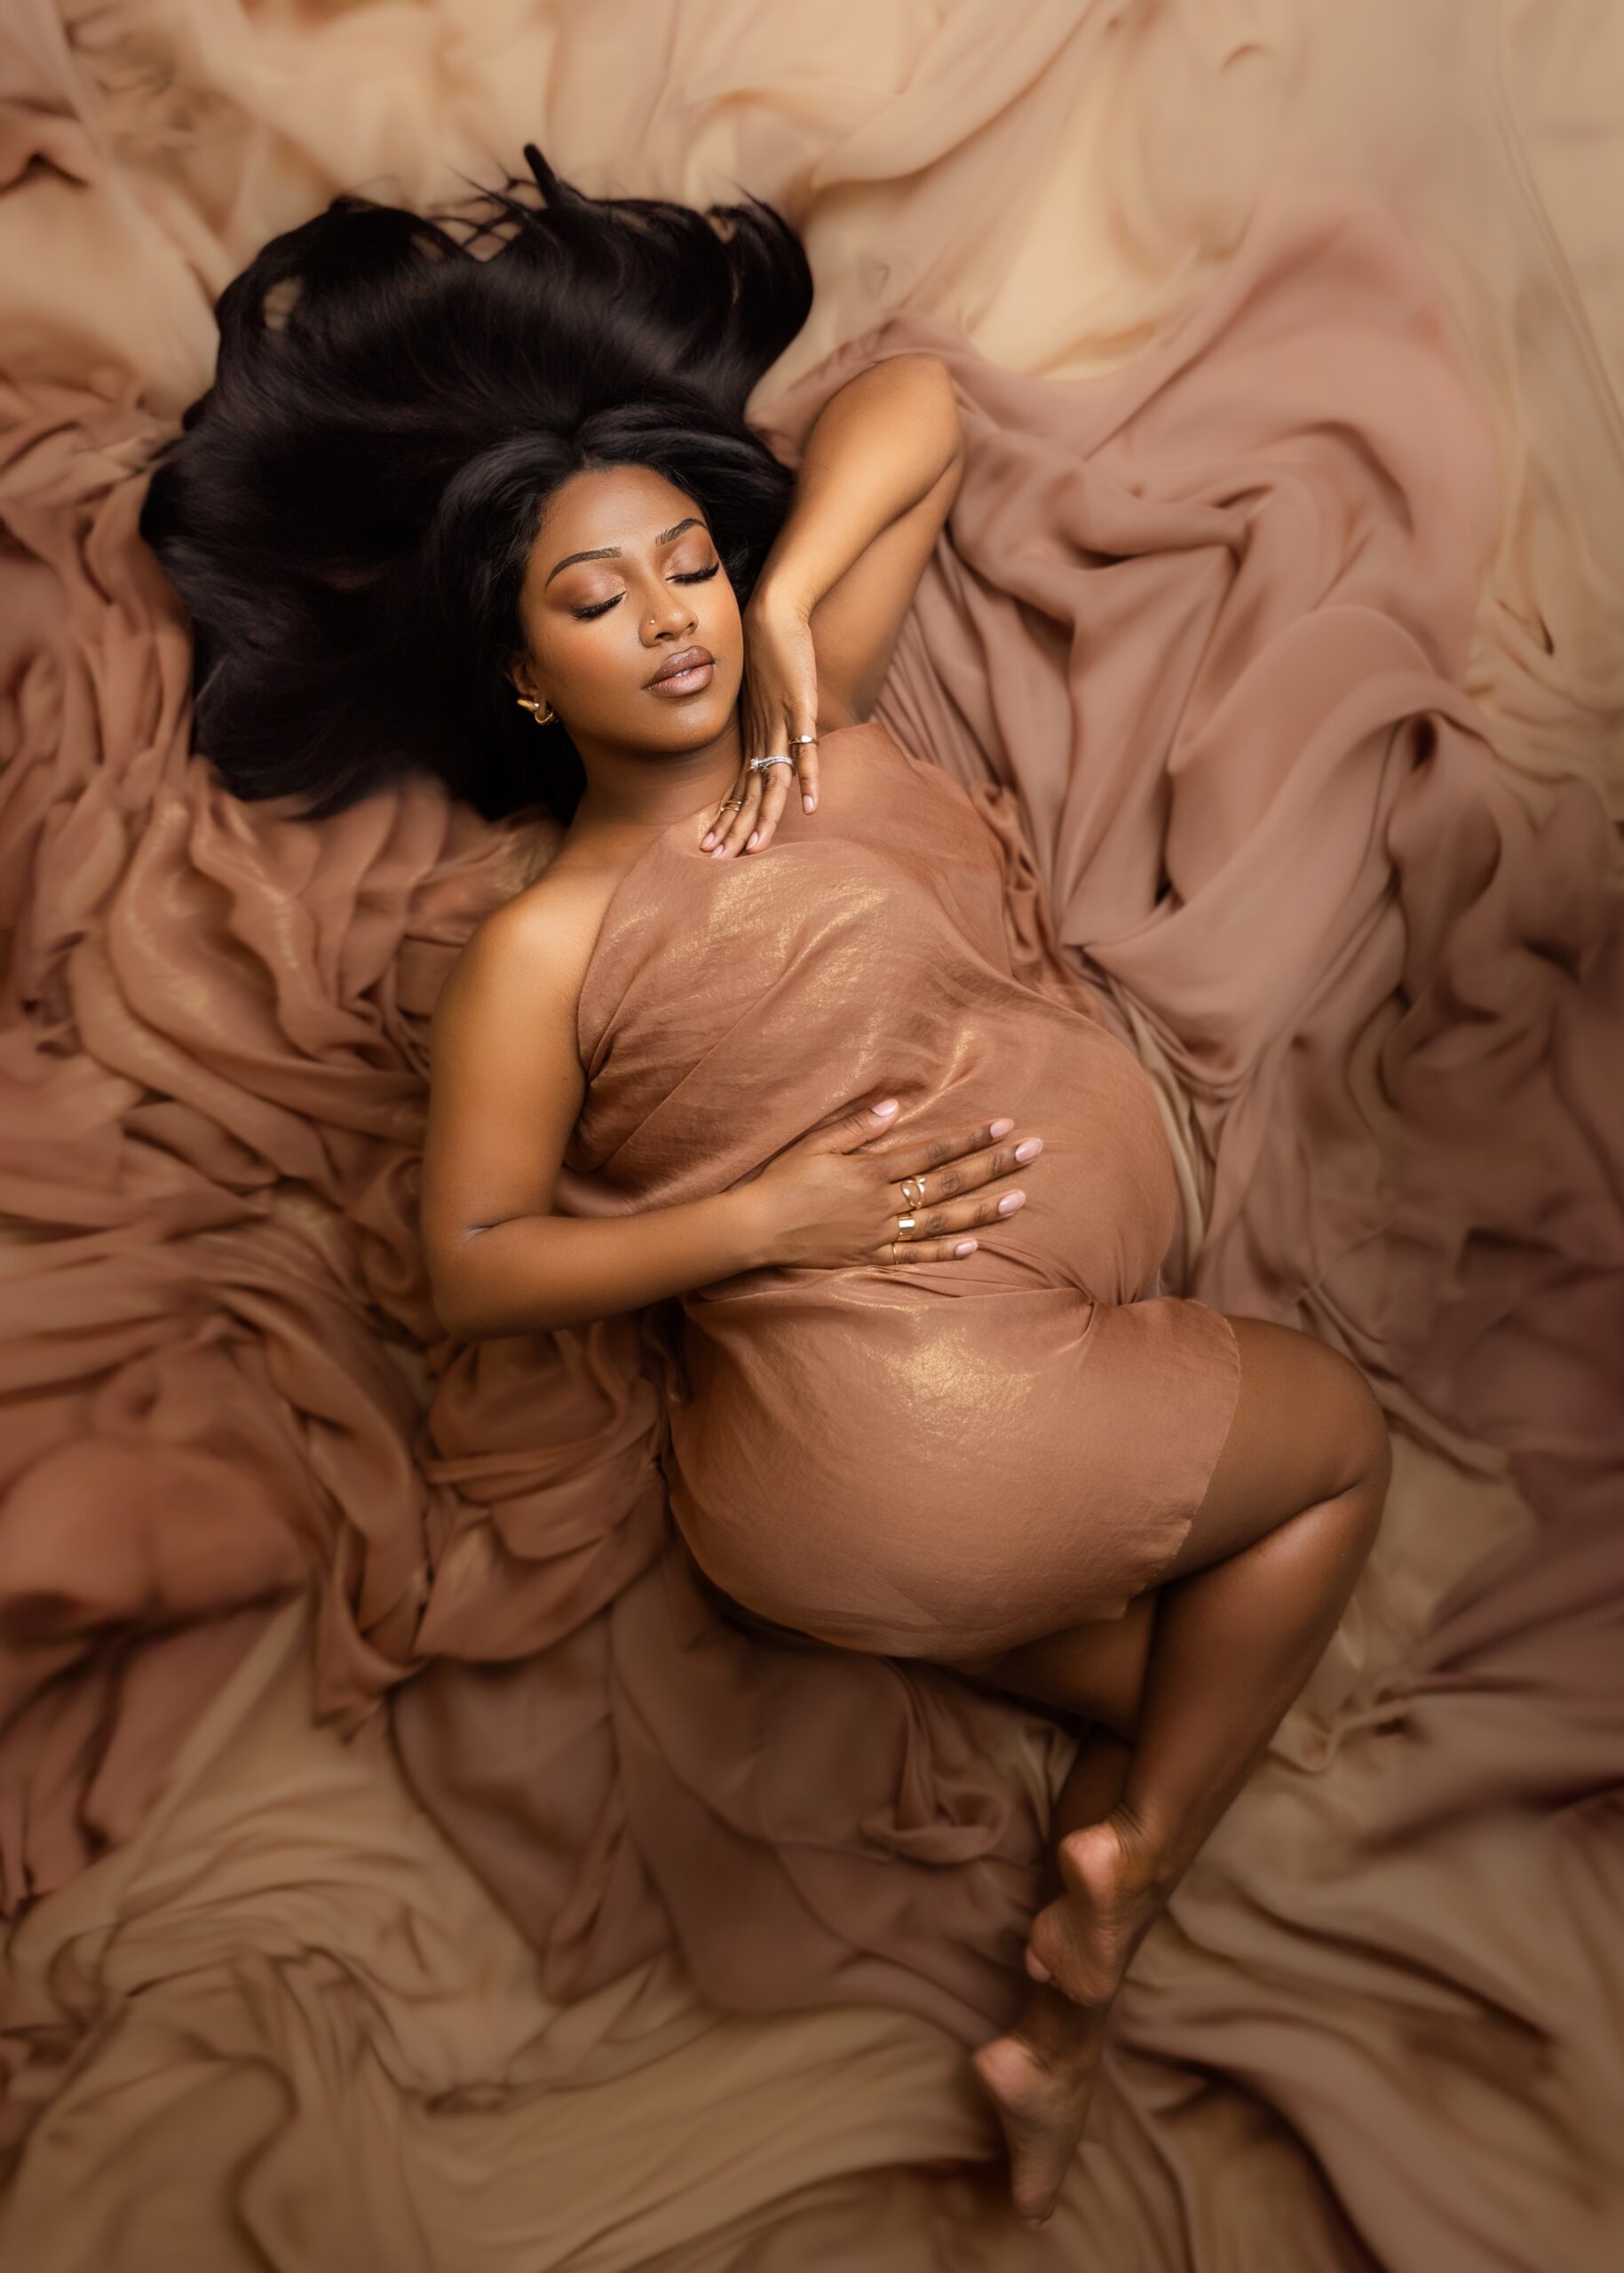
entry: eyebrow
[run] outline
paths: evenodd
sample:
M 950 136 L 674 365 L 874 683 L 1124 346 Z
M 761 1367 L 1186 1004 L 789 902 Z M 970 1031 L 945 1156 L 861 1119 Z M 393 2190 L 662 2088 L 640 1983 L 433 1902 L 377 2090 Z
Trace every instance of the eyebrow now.
M 582 561 L 620 557 L 622 548 L 614 546 L 574 553 L 558 561 L 549 573 L 543 587 L 566 567 Z M 691 527 L 704 526 L 699 516 L 690 516 L 661 533 L 654 539 L 655 546 L 663 545 Z

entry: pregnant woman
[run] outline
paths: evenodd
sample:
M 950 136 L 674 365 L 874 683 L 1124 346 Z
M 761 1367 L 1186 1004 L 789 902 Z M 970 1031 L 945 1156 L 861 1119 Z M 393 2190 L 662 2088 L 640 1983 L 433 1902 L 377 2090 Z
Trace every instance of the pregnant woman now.
M 144 526 L 194 614 L 199 739 L 241 795 L 297 794 L 329 812 L 406 766 L 427 767 L 487 812 L 566 822 L 550 858 L 476 931 L 437 1005 L 421 1212 L 426 1258 L 443 1325 L 458 1338 L 533 1334 L 674 1302 L 682 1320 L 665 1457 L 673 1516 L 699 1567 L 746 1620 L 847 1649 L 926 1659 L 1088 1724 L 1055 1824 L 1054 1879 L 1028 1943 L 1026 2011 L 975 2059 L 1006 2128 L 1020 2214 L 1048 2216 L 1084 2123 L 1107 2013 L 1131 1954 L 1317 1663 L 1378 1525 L 1390 1467 L 1382 1414 L 1359 1368 L 1311 1336 L 1162 1292 L 1177 1188 L 1152 1085 L 1083 981 L 1045 986 L 1011 952 L 1000 839 L 970 795 L 868 721 L 905 613 L 956 490 L 963 445 L 947 372 L 928 356 L 881 362 L 829 400 L 793 480 L 743 422 L 749 391 L 801 327 L 812 289 L 801 247 L 772 210 L 583 199 L 528 152 L 545 207 L 501 196 L 474 234 L 349 200 L 268 248 L 222 301 L 220 374 L 154 480 Z

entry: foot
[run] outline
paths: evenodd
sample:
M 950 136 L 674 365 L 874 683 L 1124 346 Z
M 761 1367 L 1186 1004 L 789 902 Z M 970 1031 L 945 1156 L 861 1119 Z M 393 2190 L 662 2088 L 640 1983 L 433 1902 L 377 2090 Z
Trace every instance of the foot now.
M 1057 1850 L 1066 1892 L 1041 1912 L 1034 1922 L 1026 1955 L 1026 1968 L 1034 1980 L 1052 1984 L 1077 2004 L 1090 2009 L 1108 2006 L 1144 1934 L 1164 1905 L 1174 1881 L 1143 1833 L 1121 1812 L 1114 1810 L 1100 1821 L 1067 1834 Z
M 971 2054 L 972 2062 L 997 2107 L 1010 2153 L 1012 2199 L 1018 2214 L 1031 2226 L 1042 2225 L 1051 2214 L 1085 2125 L 1104 2038 L 1105 2011 L 1087 2017 L 1072 2014 L 1071 2041 L 1064 2055 L 1044 2050 L 1018 2031 L 990 2041 Z

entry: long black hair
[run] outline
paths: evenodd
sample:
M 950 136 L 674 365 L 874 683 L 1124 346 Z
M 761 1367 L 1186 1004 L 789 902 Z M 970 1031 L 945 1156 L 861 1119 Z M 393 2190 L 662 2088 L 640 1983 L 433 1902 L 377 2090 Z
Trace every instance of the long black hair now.
M 517 706 L 502 665 L 524 646 L 519 593 L 547 495 L 576 471 L 621 463 L 653 467 L 701 505 L 742 605 L 787 512 L 793 479 L 743 420 L 750 390 L 802 328 L 813 297 L 810 265 L 791 225 L 761 200 L 699 210 L 661 199 L 590 197 L 566 184 L 527 145 L 535 192 L 513 179 L 459 216 L 426 217 L 348 195 L 268 244 L 219 297 L 217 376 L 159 458 L 140 523 L 193 618 L 195 741 L 242 798 L 296 796 L 310 817 L 335 811 L 408 771 L 426 770 L 492 818 L 538 804 L 566 821 L 583 787 L 580 762 L 559 725 L 538 729 Z

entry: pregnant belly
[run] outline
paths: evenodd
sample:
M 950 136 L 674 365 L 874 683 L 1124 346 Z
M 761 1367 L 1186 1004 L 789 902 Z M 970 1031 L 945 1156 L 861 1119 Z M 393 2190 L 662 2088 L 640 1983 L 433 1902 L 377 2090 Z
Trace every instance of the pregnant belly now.
M 1018 1186 L 1026 1201 L 1013 1215 L 975 1224 L 976 1251 L 967 1257 L 928 1262 L 890 1261 L 835 1269 L 769 1266 L 721 1280 L 685 1298 L 684 1306 L 695 1325 L 731 1332 L 754 1314 L 759 1326 L 783 1311 L 811 1324 L 852 1302 L 902 1310 L 1021 1289 L 1069 1290 L 1094 1302 L 1117 1305 L 1161 1292 L 1161 1269 L 1178 1226 L 1180 1200 L 1173 1158 L 1154 1088 L 1132 1052 L 1113 1037 L 1072 1021 L 1057 1034 L 1025 1029 L 1017 1055 L 1014 1034 L 939 1089 L 915 1095 L 891 1145 L 906 1156 L 910 1143 L 1011 1113 L 1019 1134 L 1041 1134 L 1045 1149 L 1035 1160 L 959 1199 L 984 1204 Z
M 1074 1572 L 1087 1476 L 1099 1487 L 1113 1530 L 1136 1497 L 1131 1471 L 1113 1474 L 1104 1452 L 1124 1408 L 1122 1383 L 1097 1354 L 1129 1315 L 1151 1334 L 1154 1317 L 1192 1307 L 1153 1301 L 1179 1208 L 1173 1161 L 1153 1089 L 1132 1053 L 1108 1036 L 1081 1049 L 1073 1029 L 1064 1051 L 1024 1050 L 1018 1068 L 983 1062 L 914 1108 L 921 1131 L 1007 1112 L 1045 1138 L 1045 1152 L 1019 1175 L 1028 1202 L 1016 1216 L 978 1227 L 977 1253 L 945 1263 L 752 1271 L 685 1297 L 687 1399 L 670 1412 L 672 1511 L 701 1566 L 733 1598 L 764 1618 L 851 1645 L 923 1653 L 956 1615 L 991 1634 L 1012 1606 L 1002 1598 L 1038 1540 L 1063 1540 Z M 1164 1511 L 1140 1508 L 1140 1553 L 1166 1553 Z M 1110 1614 L 1116 1566 L 1100 1566 L 1088 1598 Z
M 1094 1301 L 1118 1305 L 1160 1291 L 1160 1270 L 1177 1229 L 1180 1201 L 1172 1154 L 1154 1088 L 1133 1053 L 1113 1037 L 1094 1029 L 1081 1037 L 1074 1025 L 1046 1037 L 1051 1046 L 1026 1050 L 1003 1071 L 979 1069 L 953 1115 L 966 1121 L 1005 1111 L 1016 1115 L 1018 1131 L 1041 1134 L 1045 1148 L 1037 1159 L 991 1189 L 1000 1192 L 1018 1182 L 1026 1199 L 1014 1216 L 975 1227 L 979 1250 L 959 1265 L 918 1265 L 907 1275 L 934 1287 L 939 1271 L 951 1268 L 966 1293 L 1018 1284 L 1071 1287 Z
M 1069 1282 L 1095 1301 L 1118 1304 L 1161 1291 L 1160 1269 L 1177 1231 L 1180 1200 L 1171 1150 L 1152 1084 L 1130 1053 L 1121 1049 L 1097 1054 L 1080 1109 L 1070 1114 L 1053 1089 L 1025 1116 L 1044 1134 L 1045 1151 L 1020 1177 L 1026 1202 L 1010 1221 L 1008 1238 L 986 1226 L 977 1230 L 978 1240 L 991 1236 L 994 1251 L 1012 1241 L 1040 1270 L 1045 1258 Z

